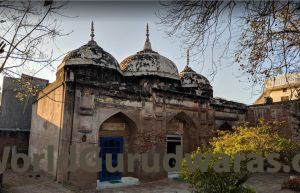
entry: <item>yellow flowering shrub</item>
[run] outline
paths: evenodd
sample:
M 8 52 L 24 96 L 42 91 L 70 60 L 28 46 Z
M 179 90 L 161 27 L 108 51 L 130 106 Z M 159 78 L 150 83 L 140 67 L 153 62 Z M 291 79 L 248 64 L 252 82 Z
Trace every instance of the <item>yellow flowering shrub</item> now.
M 189 166 L 188 160 L 184 159 L 182 163 L 182 169 L 181 174 L 182 178 L 194 188 L 197 193 L 253 193 L 254 191 L 242 185 L 249 179 L 251 173 L 248 171 L 246 166 L 248 159 L 241 161 L 240 170 L 238 172 L 234 170 L 234 161 L 235 155 L 243 153 L 245 154 L 254 153 L 261 155 L 265 159 L 271 153 L 279 153 L 280 157 L 279 161 L 289 163 L 298 150 L 300 145 L 288 139 L 279 136 L 277 132 L 274 131 L 272 125 L 278 123 L 267 124 L 260 121 L 260 124 L 254 127 L 250 127 L 245 124 L 236 127 L 233 132 L 221 132 L 218 137 L 214 138 L 210 143 L 210 146 L 206 148 L 199 148 L 191 154 L 190 161 L 194 164 L 198 164 L 196 168 L 192 170 Z M 216 155 L 227 154 L 230 171 L 216 172 L 214 165 L 220 160 Z M 198 162 L 206 159 L 208 155 L 211 157 L 207 165 L 207 170 L 203 170 L 203 162 Z M 196 159 L 198 155 L 198 161 Z

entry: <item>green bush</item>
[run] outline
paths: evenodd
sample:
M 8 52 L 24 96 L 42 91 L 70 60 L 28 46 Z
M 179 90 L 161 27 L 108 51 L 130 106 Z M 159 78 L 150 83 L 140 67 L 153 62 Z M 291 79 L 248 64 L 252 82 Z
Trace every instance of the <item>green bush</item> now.
M 195 189 L 197 193 L 251 193 L 256 192 L 249 188 L 242 186 L 252 174 L 247 169 L 247 164 L 250 160 L 248 159 L 241 161 L 240 167 L 240 171 L 234 170 L 234 155 L 241 153 L 260 153 L 265 159 L 269 153 L 279 153 L 281 156 L 279 161 L 289 162 L 299 148 L 298 144 L 295 143 L 290 140 L 280 137 L 272 128 L 272 124 L 261 123 L 255 127 L 250 127 L 246 125 L 242 125 L 234 129 L 234 132 L 224 132 L 220 133 L 219 137 L 213 139 L 208 148 L 200 148 L 192 153 L 190 161 L 198 166 L 194 170 L 188 166 L 188 160 L 184 159 L 182 166 L 181 177 Z M 217 172 L 215 171 L 214 166 L 220 159 L 217 155 L 221 153 L 228 155 L 229 171 Z M 198 162 L 205 160 L 207 155 L 211 155 L 207 167 L 207 171 L 203 171 L 203 162 Z

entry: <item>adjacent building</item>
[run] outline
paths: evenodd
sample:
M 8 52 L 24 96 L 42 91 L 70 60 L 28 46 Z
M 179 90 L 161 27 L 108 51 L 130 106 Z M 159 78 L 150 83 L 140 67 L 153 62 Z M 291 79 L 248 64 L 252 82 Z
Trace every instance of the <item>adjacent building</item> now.
M 27 152 L 28 148 L 29 138 L 29 133 L 31 125 L 32 104 L 34 100 L 35 94 L 43 88 L 47 86 L 49 80 L 46 80 L 22 74 L 20 78 L 4 77 L 1 95 L 0 112 L 0 156 L 3 147 L 8 146 L 14 146 L 18 152 Z
M 264 85 L 264 90 L 260 96 L 253 105 L 248 106 L 247 116 L 247 121 L 254 125 L 258 123 L 262 119 L 266 122 L 276 122 L 278 123 L 275 129 L 277 130 L 280 135 L 293 140 L 300 141 L 300 95 L 300 73 L 293 73 L 295 74 L 290 74 L 279 76 L 271 80 L 267 80 Z
M 264 89 L 262 94 L 259 97 L 254 103 L 255 105 L 260 104 L 285 101 L 300 99 L 299 93 L 300 95 L 300 73 L 295 73 L 293 74 L 289 74 L 276 77 L 277 78 L 267 80 L 264 85 Z

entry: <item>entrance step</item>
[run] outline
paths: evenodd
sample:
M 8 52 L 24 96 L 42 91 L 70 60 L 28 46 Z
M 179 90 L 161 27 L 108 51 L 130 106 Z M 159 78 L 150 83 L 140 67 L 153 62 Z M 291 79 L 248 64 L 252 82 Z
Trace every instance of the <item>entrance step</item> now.
M 122 177 L 121 180 L 117 180 L 109 181 L 99 182 L 101 181 L 97 180 L 97 190 L 105 189 L 110 188 L 124 187 L 127 186 L 136 185 L 140 184 L 139 179 L 132 177 Z
M 168 172 L 168 179 L 178 179 L 179 178 L 179 174 L 181 173 L 178 172 Z

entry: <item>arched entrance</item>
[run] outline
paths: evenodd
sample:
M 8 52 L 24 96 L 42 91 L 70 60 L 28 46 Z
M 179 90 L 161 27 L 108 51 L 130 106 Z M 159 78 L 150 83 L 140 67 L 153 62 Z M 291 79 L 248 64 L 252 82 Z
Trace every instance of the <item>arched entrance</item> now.
M 221 126 L 220 124 L 219 130 L 222 131 L 232 131 L 233 130 L 231 125 L 227 122 L 224 122 Z
M 113 181 L 120 180 L 125 173 L 120 172 L 116 172 L 112 173 L 108 172 L 106 164 L 106 154 L 112 154 L 112 163 L 110 163 L 112 167 L 116 167 L 119 163 L 118 162 L 118 154 L 124 154 L 124 166 L 128 165 L 127 164 L 126 156 L 128 152 L 130 152 L 132 140 L 130 140 L 132 136 L 136 133 L 137 128 L 135 122 L 123 113 L 120 112 L 113 115 L 104 121 L 101 125 L 99 131 L 99 139 L 100 153 L 100 157 L 102 161 L 102 170 L 99 174 L 98 180 L 101 182 L 106 181 Z
M 192 152 L 193 150 L 193 143 L 197 143 L 193 141 L 192 136 L 197 136 L 197 132 L 195 134 L 196 128 L 193 121 L 192 120 L 186 113 L 180 112 L 169 120 L 167 123 L 166 134 L 166 153 L 176 153 L 176 147 L 181 146 L 182 150 L 183 150 L 183 154 Z M 169 163 L 170 167 L 174 167 L 175 164 L 174 160 L 169 160 Z M 199 137 L 194 138 L 197 140 L 198 138 Z

